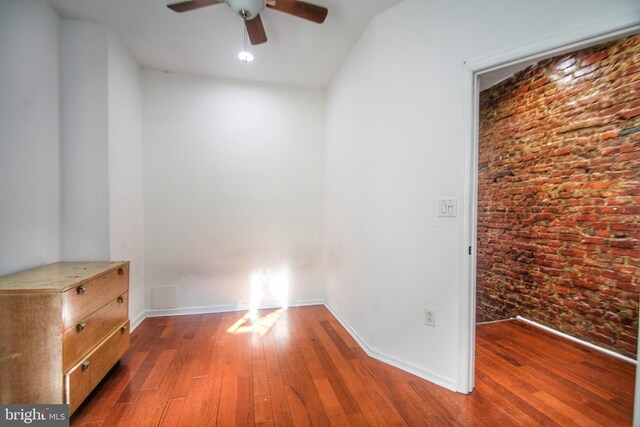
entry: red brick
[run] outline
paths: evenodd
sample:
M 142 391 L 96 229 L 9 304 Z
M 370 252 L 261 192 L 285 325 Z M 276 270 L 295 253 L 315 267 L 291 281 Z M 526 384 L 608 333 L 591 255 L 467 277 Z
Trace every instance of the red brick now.
M 600 135 L 600 139 L 601 141 L 605 141 L 611 139 L 616 138 L 619 136 L 619 132 L 615 131 L 607 131 L 609 132 L 605 132 Z
M 550 81 L 550 77 L 546 77 L 531 83 L 530 88 L 532 90 L 542 86 L 546 84 Z
M 628 249 L 632 249 L 638 246 L 637 242 L 632 240 L 614 240 L 612 241 L 611 242 L 611 246 L 617 248 Z
M 619 337 L 620 340 L 628 343 L 633 345 L 637 345 L 638 339 L 636 336 L 632 336 L 628 334 L 622 333 Z
M 636 109 L 626 111 L 621 114 L 622 118 L 626 119 L 630 119 L 636 117 L 640 115 L 640 108 L 634 108 Z
M 589 282 L 581 280 L 577 280 L 573 282 L 574 286 L 591 290 L 598 290 L 599 286 L 598 285 L 591 282 Z
M 618 282 L 617 284 L 616 282 L 616 287 L 623 290 L 638 294 L 640 291 L 640 285 L 637 285 L 629 283 Z
M 589 189 L 601 189 L 609 187 L 613 184 L 612 183 L 608 181 L 599 181 L 595 182 L 589 182 L 584 184 L 584 188 Z
M 608 57 L 609 53 L 608 51 L 604 51 L 599 53 L 585 59 L 582 63 L 583 66 L 588 66 L 604 59 Z
M 575 221 L 585 222 L 588 221 L 594 222 L 599 220 L 601 218 L 597 215 L 581 214 L 582 215 L 577 215 L 574 217 Z

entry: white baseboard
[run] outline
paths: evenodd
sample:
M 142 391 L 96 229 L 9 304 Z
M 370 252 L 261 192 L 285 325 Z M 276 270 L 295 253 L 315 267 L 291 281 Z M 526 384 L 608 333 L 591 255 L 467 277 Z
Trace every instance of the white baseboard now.
M 417 376 L 423 379 L 448 389 L 457 393 L 456 386 L 456 382 L 452 379 L 441 376 L 410 363 L 397 358 L 379 350 L 371 346 L 363 340 L 355 330 L 333 309 L 329 303 L 324 302 L 325 306 L 362 348 L 368 356 L 372 358 Z
M 516 319 L 520 320 L 538 328 L 542 329 L 553 334 L 560 336 L 566 339 L 577 343 L 587 347 L 614 357 L 618 358 L 631 363 L 635 365 L 637 364 L 637 360 L 627 357 L 613 351 L 600 347 L 588 342 L 574 337 L 553 329 L 543 325 L 531 320 L 525 318 L 521 316 L 517 316 Z
M 147 316 L 145 311 L 142 311 L 139 315 L 132 319 L 130 323 L 130 331 L 133 332 L 142 322 Z

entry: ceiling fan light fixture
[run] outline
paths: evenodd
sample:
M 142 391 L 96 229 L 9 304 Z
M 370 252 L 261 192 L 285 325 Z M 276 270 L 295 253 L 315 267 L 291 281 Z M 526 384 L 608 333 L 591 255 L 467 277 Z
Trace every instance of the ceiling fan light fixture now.
M 224 0 L 230 8 L 246 20 L 250 20 L 254 18 L 266 7 L 265 0 Z

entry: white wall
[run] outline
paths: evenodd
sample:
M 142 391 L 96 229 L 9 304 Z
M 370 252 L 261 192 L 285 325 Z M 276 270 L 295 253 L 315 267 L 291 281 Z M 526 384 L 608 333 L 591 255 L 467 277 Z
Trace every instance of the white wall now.
M 61 19 L 45 0 L 1 0 L 0 6 L 0 151 L 0 275 L 60 260 L 122 259 L 131 261 L 130 314 L 134 320 L 144 311 L 143 202 L 142 169 L 142 124 L 140 70 L 127 51 L 105 25 Z
M 251 302 L 250 287 L 252 274 L 266 267 L 274 280 L 284 268 L 288 270 L 290 284 L 289 301 L 299 301 L 323 299 L 322 269 L 324 126 L 325 97 L 323 92 L 165 73 L 145 70 L 143 74 L 143 110 L 145 206 L 145 273 L 147 287 L 179 286 L 178 307 L 228 307 L 243 306 Z M 277 296 L 265 294 L 262 303 L 279 301 Z
M 142 120 L 140 69 L 126 49 L 108 27 L 100 24 L 64 19 L 62 23 L 62 89 L 61 94 L 62 116 L 62 200 L 63 260 L 127 260 L 131 262 L 130 277 L 130 316 L 135 322 L 144 311 L 144 260 Z
M 637 2 L 632 0 L 544 1 L 491 0 L 480 2 L 468 0 L 444 1 L 407 0 L 375 18 L 331 84 L 328 96 L 326 154 L 326 270 L 328 299 L 334 309 L 375 352 L 407 366 L 422 375 L 452 389 L 459 388 L 461 332 L 466 325 L 460 325 L 462 282 L 460 256 L 466 251 L 460 218 L 437 218 L 437 199 L 442 196 L 464 198 L 465 136 L 462 132 L 465 108 L 464 62 L 511 50 L 551 37 L 558 37 L 602 20 L 632 14 L 640 18 Z M 436 328 L 423 325 L 423 307 L 436 309 Z
M 1 0 L 0 6 L 0 275 L 55 261 L 60 257 L 60 209 L 58 93 L 59 87 L 59 63 L 58 56 L 59 18 L 48 3 L 31 0 Z
M 105 25 L 65 19 L 62 23 L 61 48 L 62 81 L 61 100 L 62 115 L 61 124 L 62 133 L 61 168 L 62 190 L 62 257 L 66 260 L 100 260 L 109 258 L 109 180 L 108 133 L 109 129 L 108 104 L 108 50 L 109 30 Z
M 130 318 L 135 322 L 144 312 L 144 250 L 143 173 L 142 108 L 140 70 L 137 64 L 126 49 L 114 35 L 110 32 L 108 55 L 108 161 L 109 183 L 109 235 L 110 260 L 130 260 L 130 286 L 129 290 Z

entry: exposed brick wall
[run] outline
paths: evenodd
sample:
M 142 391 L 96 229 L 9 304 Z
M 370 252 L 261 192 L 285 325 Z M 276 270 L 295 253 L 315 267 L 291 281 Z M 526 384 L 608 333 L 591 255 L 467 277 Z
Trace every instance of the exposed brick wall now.
M 479 196 L 478 221 L 477 318 L 479 322 L 522 316 L 568 334 L 634 358 L 637 345 L 640 251 L 640 35 L 541 61 L 480 94 Z

